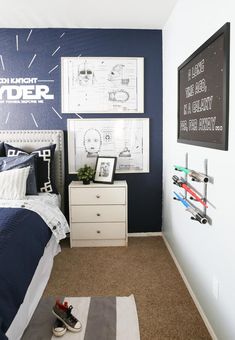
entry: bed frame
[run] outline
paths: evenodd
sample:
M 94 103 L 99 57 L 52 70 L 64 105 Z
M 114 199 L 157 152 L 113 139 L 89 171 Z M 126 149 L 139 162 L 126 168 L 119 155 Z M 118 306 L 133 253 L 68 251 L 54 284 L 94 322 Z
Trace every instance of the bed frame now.
M 56 144 L 55 157 L 55 173 L 57 190 L 61 195 L 61 206 L 63 211 L 64 195 L 64 135 L 62 130 L 0 130 L 0 142 L 5 142 L 17 147 L 22 148 L 29 152 L 42 147 L 52 144 Z

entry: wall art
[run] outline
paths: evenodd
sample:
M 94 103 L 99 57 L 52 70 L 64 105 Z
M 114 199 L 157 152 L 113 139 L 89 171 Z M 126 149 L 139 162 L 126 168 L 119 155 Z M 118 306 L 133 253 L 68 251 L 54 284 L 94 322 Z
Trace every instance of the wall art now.
M 178 68 L 178 142 L 224 150 L 228 150 L 228 126 L 229 104 L 229 66 L 230 24 L 227 23 L 222 27 L 200 47 Z
M 61 57 L 62 113 L 144 113 L 144 58 L 114 57 Z
M 114 118 L 104 119 L 67 119 L 68 127 L 68 146 L 69 168 L 69 173 L 77 173 L 77 169 L 81 168 L 86 164 L 95 168 L 96 161 L 98 156 L 117 157 L 116 173 L 144 173 L 149 172 L 149 118 Z

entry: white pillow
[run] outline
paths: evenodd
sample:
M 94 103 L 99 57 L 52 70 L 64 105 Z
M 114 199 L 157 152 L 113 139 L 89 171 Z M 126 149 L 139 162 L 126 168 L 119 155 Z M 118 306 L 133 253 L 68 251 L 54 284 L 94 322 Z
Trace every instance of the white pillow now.
M 24 167 L 24 168 L 8 170 L 6 171 L 0 172 L 0 199 L 23 199 L 25 198 L 26 190 L 26 183 L 29 173 L 30 167 Z

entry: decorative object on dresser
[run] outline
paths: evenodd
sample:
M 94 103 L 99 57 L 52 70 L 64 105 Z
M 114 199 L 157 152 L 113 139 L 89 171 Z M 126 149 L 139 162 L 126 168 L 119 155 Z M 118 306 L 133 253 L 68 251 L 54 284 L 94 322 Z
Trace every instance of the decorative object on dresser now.
M 85 164 L 83 168 L 78 169 L 78 174 L 77 172 L 78 179 L 82 181 L 84 185 L 86 185 L 90 184 L 90 181 L 93 180 L 95 172 L 93 168 Z
M 69 186 L 69 201 L 70 223 L 70 243 L 71 247 L 110 246 L 126 246 L 128 242 L 127 235 L 128 226 L 127 209 L 128 198 L 127 191 L 127 185 L 126 181 L 115 181 L 111 186 L 106 184 L 92 183 L 88 186 L 84 186 L 81 182 L 72 181 Z
M 116 167 L 116 165 L 117 157 L 108 157 L 102 156 L 97 158 L 95 171 L 94 182 L 99 183 L 113 184 L 113 179 Z

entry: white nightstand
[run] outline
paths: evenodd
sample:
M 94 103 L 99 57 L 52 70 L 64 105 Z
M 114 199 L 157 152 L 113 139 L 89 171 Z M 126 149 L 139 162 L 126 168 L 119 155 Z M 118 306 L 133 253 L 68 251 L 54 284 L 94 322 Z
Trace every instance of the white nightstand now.
M 127 203 L 128 199 L 127 192 L 127 185 L 126 181 L 116 181 L 112 184 L 104 184 L 92 183 L 89 185 L 83 185 L 82 182 L 74 181 L 69 186 L 69 203 L 70 225 L 70 243 L 71 247 L 111 246 L 127 246 L 128 239 L 127 234 L 128 227 L 127 210 Z

